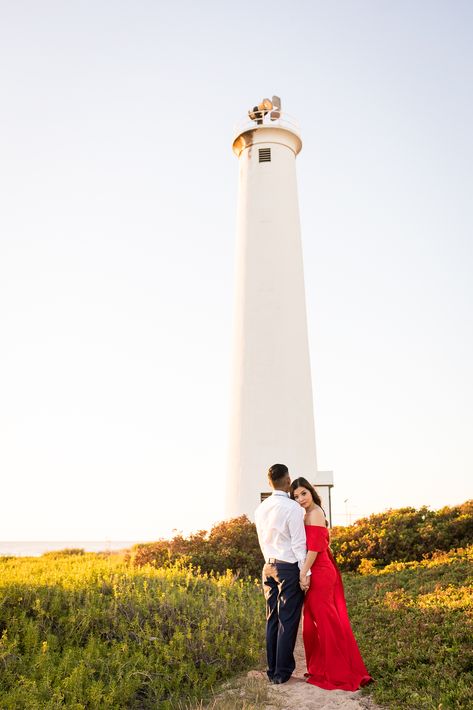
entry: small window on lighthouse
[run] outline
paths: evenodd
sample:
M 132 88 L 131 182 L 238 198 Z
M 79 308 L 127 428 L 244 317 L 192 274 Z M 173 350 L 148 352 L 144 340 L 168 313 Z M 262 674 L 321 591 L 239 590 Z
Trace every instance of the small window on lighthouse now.
M 271 149 L 269 148 L 260 148 L 259 151 L 259 162 L 271 162 Z

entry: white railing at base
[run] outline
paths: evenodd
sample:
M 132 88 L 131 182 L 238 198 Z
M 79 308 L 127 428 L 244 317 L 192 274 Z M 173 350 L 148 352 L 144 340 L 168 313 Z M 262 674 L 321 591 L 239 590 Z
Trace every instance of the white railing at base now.
M 250 111 L 251 115 L 240 121 L 234 126 L 234 138 L 246 131 L 261 127 L 279 127 L 286 128 L 300 136 L 300 130 L 296 120 L 293 116 L 278 110 L 274 109 L 271 111 Z

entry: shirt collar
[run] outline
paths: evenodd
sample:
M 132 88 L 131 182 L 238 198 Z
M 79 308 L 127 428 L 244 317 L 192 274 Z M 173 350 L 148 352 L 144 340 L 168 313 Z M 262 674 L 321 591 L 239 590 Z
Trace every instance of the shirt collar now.
M 278 496 L 289 497 L 290 494 L 283 491 L 277 490 L 278 491 L 273 491 L 272 494 L 274 496 Z

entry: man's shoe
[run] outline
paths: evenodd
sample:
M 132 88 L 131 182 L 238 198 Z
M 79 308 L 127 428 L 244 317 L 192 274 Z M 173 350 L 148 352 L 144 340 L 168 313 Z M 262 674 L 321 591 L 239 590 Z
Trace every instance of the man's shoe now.
M 273 684 L 281 684 L 286 683 L 289 679 L 291 677 L 284 678 L 278 677 L 274 677 L 271 682 Z

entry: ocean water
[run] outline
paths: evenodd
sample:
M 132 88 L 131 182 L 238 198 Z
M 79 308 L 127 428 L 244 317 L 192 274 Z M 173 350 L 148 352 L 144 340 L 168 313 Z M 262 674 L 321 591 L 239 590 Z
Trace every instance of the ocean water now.
M 78 548 L 83 549 L 87 552 L 104 552 L 116 551 L 129 548 L 139 541 L 112 541 L 108 540 L 106 541 L 10 541 L 0 542 L 0 556 L 4 555 L 11 556 L 40 556 L 45 552 L 61 550 L 65 548 Z

